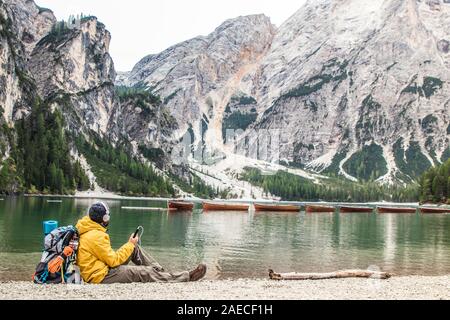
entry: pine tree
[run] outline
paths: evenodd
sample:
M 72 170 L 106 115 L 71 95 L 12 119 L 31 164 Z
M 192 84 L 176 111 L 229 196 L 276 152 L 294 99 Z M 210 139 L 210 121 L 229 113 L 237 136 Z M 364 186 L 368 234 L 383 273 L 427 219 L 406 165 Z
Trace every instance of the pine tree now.
M 433 200 L 436 202 L 438 202 L 442 200 L 444 196 L 443 192 L 444 190 L 443 184 L 445 180 L 439 174 L 434 177 L 432 185 L 433 196 Z
M 58 174 L 56 166 L 53 162 L 50 166 L 50 178 L 49 185 L 52 192 L 54 192 L 58 191 Z
M 64 174 L 62 170 L 63 169 L 59 169 L 58 171 L 57 169 L 56 186 L 56 190 L 54 190 L 60 194 L 64 194 L 64 190 L 65 182 Z

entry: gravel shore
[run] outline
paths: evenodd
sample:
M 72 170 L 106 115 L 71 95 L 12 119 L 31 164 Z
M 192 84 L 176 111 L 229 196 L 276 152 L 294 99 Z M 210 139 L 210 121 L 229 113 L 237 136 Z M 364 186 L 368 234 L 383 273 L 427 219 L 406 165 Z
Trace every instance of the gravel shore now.
M 41 286 L 26 282 L 12 282 L 0 283 L 0 300 L 30 299 L 34 300 L 49 299 L 90 300 L 130 299 L 137 300 L 183 300 L 187 299 L 198 300 L 214 300 L 218 299 L 231 300 L 262 300 L 266 299 L 283 300 L 311 300 L 324 299 L 328 300 L 339 299 L 347 300 L 374 299 L 392 300 L 401 299 L 413 300 L 418 299 L 450 299 L 450 276 L 434 277 L 411 276 L 409 277 L 395 277 L 388 280 L 362 279 L 346 279 L 311 281 L 281 281 L 243 279 L 237 280 L 203 281 L 192 283 L 170 284 L 157 283 L 141 284 L 95 285 L 61 285 Z

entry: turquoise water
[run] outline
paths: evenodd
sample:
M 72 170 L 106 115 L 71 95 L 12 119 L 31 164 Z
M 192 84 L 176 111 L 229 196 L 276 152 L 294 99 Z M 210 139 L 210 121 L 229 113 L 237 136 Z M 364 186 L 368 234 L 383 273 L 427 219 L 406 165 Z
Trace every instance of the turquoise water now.
M 175 271 L 189 269 L 198 263 L 205 262 L 209 267 L 208 278 L 256 278 L 267 277 L 270 268 L 280 272 L 324 272 L 342 269 L 377 267 L 382 270 L 402 275 L 442 275 L 450 273 L 450 215 L 390 214 L 334 214 L 217 212 L 203 213 L 200 209 L 190 213 L 170 213 L 166 211 L 156 212 L 123 209 L 123 207 L 166 207 L 164 202 L 129 200 L 105 201 L 111 206 L 112 218 L 109 232 L 112 240 L 113 247 L 117 248 L 127 241 L 138 225 L 144 226 L 145 230 L 141 245 L 154 256 L 167 269 Z M 43 240 L 42 220 L 58 220 L 61 225 L 73 224 L 86 213 L 89 206 L 94 200 L 64 198 L 61 203 L 50 203 L 48 198 L 34 198 L 17 197 L 0 200 L 0 281 L 15 280 L 29 280 L 39 259 Z

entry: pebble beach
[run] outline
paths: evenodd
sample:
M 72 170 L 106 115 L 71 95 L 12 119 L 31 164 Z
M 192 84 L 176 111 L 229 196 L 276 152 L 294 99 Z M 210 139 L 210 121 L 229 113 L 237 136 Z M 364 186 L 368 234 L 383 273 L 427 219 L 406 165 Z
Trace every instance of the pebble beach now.
M 29 282 L 6 282 L 0 283 L 0 300 L 47 300 L 51 299 L 88 300 L 115 300 L 215 300 L 219 299 L 228 300 L 365 300 L 423 300 L 445 300 L 450 299 L 450 276 L 429 277 L 419 276 L 410 276 L 408 277 L 394 277 L 388 280 L 368 279 L 347 279 L 304 281 L 277 281 L 262 279 L 214 280 L 204 280 L 199 282 L 170 284 L 164 283 L 100 285 L 50 285 L 42 286 L 33 284 Z

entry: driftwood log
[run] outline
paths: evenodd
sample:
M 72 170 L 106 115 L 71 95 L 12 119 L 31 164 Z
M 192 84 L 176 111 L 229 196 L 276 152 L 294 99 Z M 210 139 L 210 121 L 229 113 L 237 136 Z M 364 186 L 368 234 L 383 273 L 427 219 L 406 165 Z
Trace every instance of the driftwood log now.
M 351 278 L 362 278 L 385 279 L 389 279 L 392 275 L 392 274 L 384 272 L 371 271 L 367 270 L 346 270 L 328 273 L 276 273 L 272 270 L 269 270 L 269 276 L 271 280 L 321 280 L 328 279 Z

